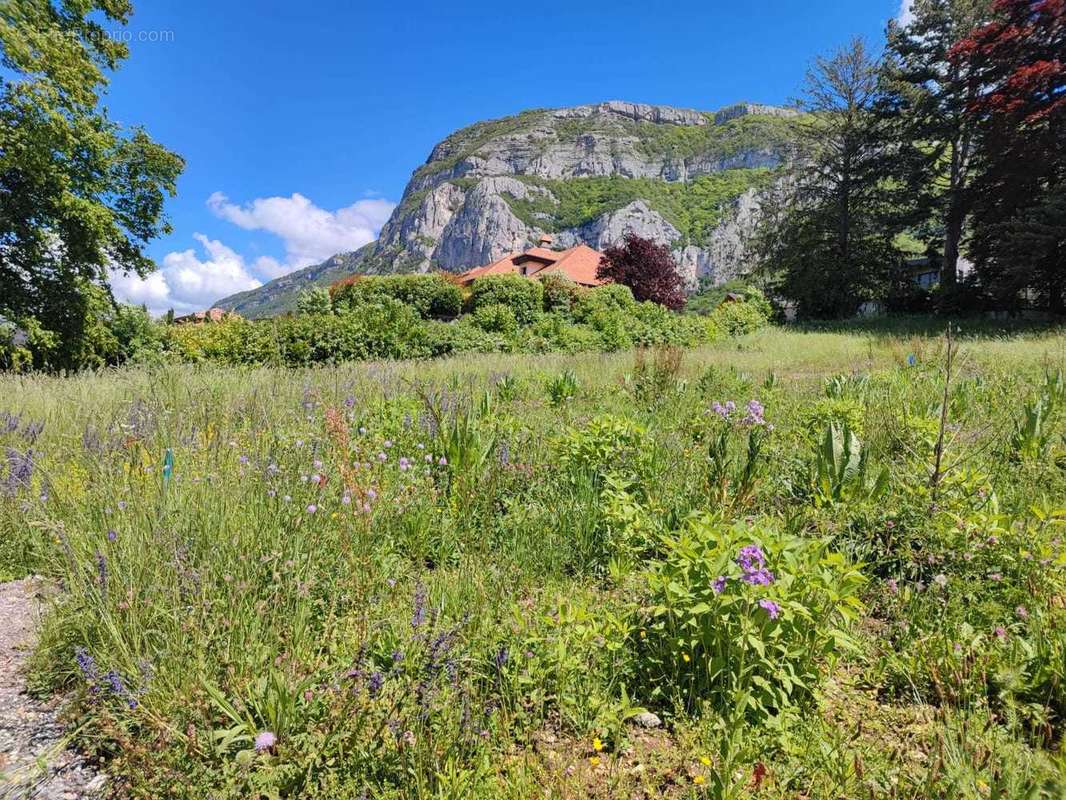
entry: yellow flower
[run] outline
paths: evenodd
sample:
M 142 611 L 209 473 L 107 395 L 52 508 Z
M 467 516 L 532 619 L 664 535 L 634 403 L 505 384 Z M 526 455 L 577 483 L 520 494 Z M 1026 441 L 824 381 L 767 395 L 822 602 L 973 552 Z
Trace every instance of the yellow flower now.
M 646 637 L 646 631 L 642 630 L 640 632 L 640 637 L 641 639 L 645 639 Z
M 593 739 L 592 745 L 595 751 L 599 752 L 603 750 L 603 743 L 598 737 Z
M 682 656 L 683 661 L 687 663 L 691 660 L 689 655 L 687 653 L 683 653 Z
M 704 785 L 706 778 L 702 775 L 696 775 L 693 779 L 693 783 L 697 785 Z
M 705 766 L 709 766 L 711 765 L 711 761 L 708 757 L 704 756 L 699 758 L 699 760 L 701 764 Z
M 589 762 L 592 767 L 597 767 L 600 765 L 601 761 L 600 757 L 594 756 L 589 758 Z

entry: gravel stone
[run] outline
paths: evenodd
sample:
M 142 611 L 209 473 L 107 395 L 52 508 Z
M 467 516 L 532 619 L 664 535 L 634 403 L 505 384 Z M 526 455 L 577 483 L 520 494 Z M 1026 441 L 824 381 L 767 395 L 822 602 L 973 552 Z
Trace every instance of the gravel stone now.
M 61 698 L 42 701 L 27 694 L 23 668 L 34 643 L 34 632 L 39 620 L 46 583 L 40 579 L 31 577 L 0 584 L 0 800 L 76 800 L 107 797 L 108 778 L 85 762 L 82 756 L 67 747 L 64 725 L 59 718 Z

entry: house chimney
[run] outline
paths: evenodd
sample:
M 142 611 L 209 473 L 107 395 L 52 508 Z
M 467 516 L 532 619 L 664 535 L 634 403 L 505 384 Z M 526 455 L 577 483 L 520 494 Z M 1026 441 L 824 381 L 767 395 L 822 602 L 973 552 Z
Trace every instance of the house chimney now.
M 553 241 L 553 236 L 546 234 L 542 234 L 539 239 L 539 246 L 540 246 L 546 249 L 552 249 Z

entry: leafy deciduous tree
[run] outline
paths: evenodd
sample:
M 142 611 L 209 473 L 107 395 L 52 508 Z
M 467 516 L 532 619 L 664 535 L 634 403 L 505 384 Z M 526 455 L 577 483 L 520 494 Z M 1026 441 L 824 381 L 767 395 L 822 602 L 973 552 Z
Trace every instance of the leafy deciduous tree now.
M 184 162 L 140 130 L 124 131 L 97 106 L 107 80 L 104 70 L 113 70 L 128 53 L 124 45 L 111 39 L 97 20 L 125 24 L 133 11 L 128 0 L 9 0 L 0 5 L 0 62 L 9 74 L 0 80 L 0 312 L 14 318 L 32 317 L 60 336 L 53 366 L 77 366 L 93 322 L 89 318 L 97 304 L 93 286 L 107 291 L 110 270 L 146 274 L 155 267 L 143 250 L 150 240 L 170 230 L 162 209 L 167 194 L 173 195 Z
M 613 246 L 606 248 L 597 271 L 598 278 L 627 286 L 637 301 L 651 301 L 677 311 L 685 304 L 685 294 L 675 261 L 668 247 L 630 233 L 626 237 L 622 246 Z
M 974 88 L 967 111 L 980 130 L 972 254 L 983 279 L 1006 302 L 1014 301 L 1022 290 L 1033 290 L 1053 312 L 1066 312 L 1066 162 L 1066 0 L 997 0 L 994 5 L 995 20 L 977 27 L 951 50 L 951 60 L 967 69 Z

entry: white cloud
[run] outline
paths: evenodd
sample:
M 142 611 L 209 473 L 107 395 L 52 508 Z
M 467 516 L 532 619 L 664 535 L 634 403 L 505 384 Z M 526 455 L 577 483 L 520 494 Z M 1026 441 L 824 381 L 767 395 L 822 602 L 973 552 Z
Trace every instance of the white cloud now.
M 111 273 L 112 289 L 117 298 L 136 304 L 145 304 L 152 313 L 159 314 L 173 307 L 179 314 L 207 308 L 215 301 L 230 294 L 258 287 L 263 283 L 250 273 L 242 257 L 224 244 L 198 233 L 193 236 L 200 244 L 206 257 L 202 259 L 193 249 L 169 253 L 164 258 L 159 270 L 142 279 L 134 274 Z
M 218 216 L 247 230 L 263 230 L 279 236 L 284 242 L 287 258 L 284 266 L 274 259 L 262 259 L 264 274 L 279 274 L 320 262 L 338 253 L 355 250 L 374 240 L 396 204 L 383 199 L 365 199 L 333 212 L 319 208 L 303 195 L 295 193 L 290 197 L 259 198 L 243 206 L 232 204 L 224 194 L 216 191 L 208 200 L 208 207 Z
M 897 20 L 901 25 L 905 26 L 914 21 L 913 4 L 914 0 L 901 0 L 901 5 Z
M 162 313 L 171 308 L 180 313 L 204 309 L 225 296 L 257 287 L 268 281 L 304 267 L 321 262 L 338 253 L 354 250 L 374 240 L 395 206 L 391 201 L 377 198 L 359 200 L 350 206 L 331 212 L 318 207 L 302 194 L 295 193 L 290 197 L 259 198 L 243 206 L 232 203 L 222 192 L 215 192 L 207 201 L 208 208 L 217 216 L 243 229 L 270 232 L 282 240 L 285 252 L 284 260 L 261 255 L 249 264 L 244 257 L 222 243 L 198 233 L 194 235 L 203 250 L 202 256 L 192 249 L 168 253 L 164 258 L 159 270 L 145 278 L 113 272 L 111 276 L 113 292 L 120 300 L 148 306 L 153 313 Z

